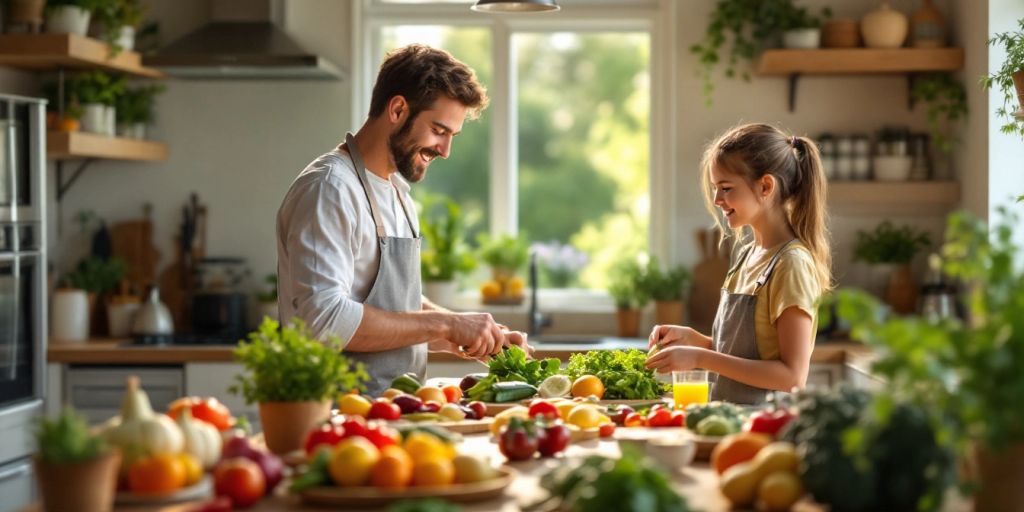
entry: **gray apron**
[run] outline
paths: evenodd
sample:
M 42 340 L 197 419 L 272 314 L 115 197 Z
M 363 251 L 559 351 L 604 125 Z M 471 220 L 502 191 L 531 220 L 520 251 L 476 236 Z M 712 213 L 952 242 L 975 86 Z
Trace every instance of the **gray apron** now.
M 756 294 L 768 281 L 782 253 L 795 239 L 788 242 L 774 254 L 768 265 L 756 281 L 754 293 L 749 295 L 745 294 L 731 293 L 723 288 L 712 331 L 712 340 L 716 351 L 741 358 L 761 360 L 756 341 L 755 316 L 757 298 Z M 719 400 L 742 404 L 762 404 L 767 400 L 770 390 L 754 387 L 717 374 L 711 393 L 710 400 Z M 741 256 L 738 263 L 730 273 L 734 272 L 741 268 L 752 248 L 748 247 Z
M 346 136 L 347 149 L 368 200 L 376 230 L 380 255 L 377 275 L 364 304 L 384 310 L 398 312 L 418 311 L 422 309 L 420 253 L 421 238 L 400 193 L 398 199 L 409 223 L 414 238 L 403 238 L 386 236 L 378 205 L 368 179 L 363 161 L 350 132 Z M 378 352 L 345 352 L 346 357 L 351 360 L 363 362 L 370 377 L 366 384 L 368 396 L 378 396 L 389 387 L 394 378 L 408 372 L 417 374 L 421 383 L 426 374 L 427 348 L 425 342 L 410 346 Z

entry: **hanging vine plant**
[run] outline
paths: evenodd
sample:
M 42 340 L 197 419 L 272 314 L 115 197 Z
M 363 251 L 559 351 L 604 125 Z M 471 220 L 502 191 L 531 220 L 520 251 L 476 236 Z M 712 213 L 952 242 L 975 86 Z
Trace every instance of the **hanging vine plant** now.
M 964 85 L 950 73 L 932 73 L 915 77 L 911 91 L 911 99 L 923 102 L 927 105 L 927 117 L 933 140 L 938 148 L 947 154 L 951 152 L 958 139 L 948 134 L 948 126 L 964 119 L 968 113 L 967 98 L 967 92 Z

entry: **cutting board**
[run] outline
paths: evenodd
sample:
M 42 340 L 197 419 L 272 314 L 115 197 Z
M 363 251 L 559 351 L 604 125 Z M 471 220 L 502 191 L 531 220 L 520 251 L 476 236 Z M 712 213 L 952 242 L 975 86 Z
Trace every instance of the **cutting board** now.
M 153 243 L 153 224 L 151 218 L 151 205 L 145 204 L 142 219 L 125 221 L 114 224 L 111 228 L 112 255 L 121 259 L 127 264 L 125 279 L 129 284 L 132 293 L 139 294 L 144 293 L 148 285 L 155 282 L 157 277 L 156 268 L 160 258 L 160 254 Z
M 723 244 L 719 248 L 718 233 L 717 229 L 699 229 L 695 234 L 702 259 L 693 268 L 693 278 L 689 304 L 690 326 L 702 333 L 710 335 L 712 326 L 720 298 L 720 292 L 729 268 L 729 245 Z

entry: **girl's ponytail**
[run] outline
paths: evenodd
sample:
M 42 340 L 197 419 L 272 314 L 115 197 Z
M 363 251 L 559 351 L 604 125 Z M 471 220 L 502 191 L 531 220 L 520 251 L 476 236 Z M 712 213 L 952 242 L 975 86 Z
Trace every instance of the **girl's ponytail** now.
M 795 179 L 791 191 L 791 197 L 787 212 L 791 227 L 796 235 L 807 247 L 815 261 L 816 277 L 824 292 L 831 288 L 831 252 L 828 238 L 826 201 L 827 195 L 827 181 L 824 173 L 818 148 L 814 142 L 806 138 L 794 136 L 792 145 L 795 159 Z

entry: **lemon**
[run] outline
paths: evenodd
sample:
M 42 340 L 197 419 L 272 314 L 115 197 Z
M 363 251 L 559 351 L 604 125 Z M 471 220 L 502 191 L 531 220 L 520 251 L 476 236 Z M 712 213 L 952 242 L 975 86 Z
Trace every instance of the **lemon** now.
M 528 408 L 521 406 L 514 406 L 496 415 L 494 420 L 489 427 L 491 434 L 496 436 L 499 435 L 501 428 L 509 423 L 512 417 L 518 417 L 524 419 L 529 419 Z
M 352 394 L 346 394 L 340 398 L 339 409 L 341 414 L 350 415 L 356 415 L 364 417 L 368 416 L 372 404 L 368 399 L 360 395 Z
M 582 429 L 587 429 L 597 427 L 602 423 L 602 415 L 594 406 L 585 404 L 578 404 L 570 412 L 567 419 L 568 423 L 579 427 Z
M 369 481 L 372 470 L 380 458 L 380 454 L 377 448 L 368 440 L 362 437 L 351 437 L 342 441 L 333 448 L 328 467 L 329 476 L 338 486 L 359 486 L 364 485 Z
M 538 388 L 539 395 L 543 398 L 553 398 L 567 396 L 571 390 L 572 384 L 569 378 L 564 375 L 552 375 L 545 379 Z
M 456 453 L 453 446 L 440 440 L 432 435 L 422 432 L 413 431 L 405 440 L 404 447 L 414 463 L 418 464 L 432 460 L 439 459 L 450 461 L 455 457 Z

